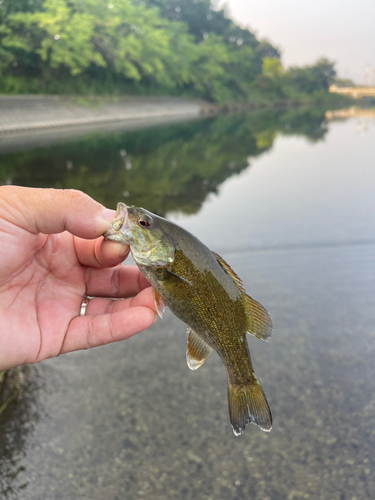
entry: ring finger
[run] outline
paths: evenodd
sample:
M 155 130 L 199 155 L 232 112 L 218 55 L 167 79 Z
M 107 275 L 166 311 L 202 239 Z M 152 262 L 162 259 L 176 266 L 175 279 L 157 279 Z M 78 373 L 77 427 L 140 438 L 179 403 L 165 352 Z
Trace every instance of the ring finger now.
M 155 308 L 151 289 L 150 287 L 141 291 L 134 297 L 123 299 L 119 299 L 117 300 L 99 297 L 90 298 L 86 308 L 85 315 L 98 315 L 119 312 L 133 307 L 142 306 L 148 307 L 153 310 L 155 310 Z

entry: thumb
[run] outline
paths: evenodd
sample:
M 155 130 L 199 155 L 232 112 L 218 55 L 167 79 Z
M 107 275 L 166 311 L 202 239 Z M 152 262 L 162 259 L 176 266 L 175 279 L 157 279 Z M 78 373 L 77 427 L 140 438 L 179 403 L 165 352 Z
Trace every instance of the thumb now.
M 115 210 L 110 210 L 94 200 L 83 192 L 69 189 L 65 190 L 29 188 L 14 186 L 0 186 L 0 217 L 5 220 L 32 233 L 54 234 L 67 231 L 76 236 L 89 239 L 98 237 L 108 229 L 115 214 Z

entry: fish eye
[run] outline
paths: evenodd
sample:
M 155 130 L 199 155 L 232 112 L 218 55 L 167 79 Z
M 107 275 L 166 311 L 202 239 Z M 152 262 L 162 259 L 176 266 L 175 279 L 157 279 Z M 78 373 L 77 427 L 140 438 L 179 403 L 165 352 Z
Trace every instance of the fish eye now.
M 138 220 L 138 223 L 140 226 L 145 228 L 150 226 L 152 222 L 152 219 L 150 217 L 144 216 Z

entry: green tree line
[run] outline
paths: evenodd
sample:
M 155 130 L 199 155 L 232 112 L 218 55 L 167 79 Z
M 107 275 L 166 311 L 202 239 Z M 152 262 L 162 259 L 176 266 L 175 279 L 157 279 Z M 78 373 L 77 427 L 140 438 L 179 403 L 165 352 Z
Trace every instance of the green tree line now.
M 336 75 L 333 63 L 324 59 L 311 66 L 285 70 L 281 64 L 279 50 L 266 40 L 260 40 L 251 32 L 236 25 L 227 15 L 225 9 L 217 10 L 210 0 L 3 0 L 0 4 L 0 93 L 143 94 L 164 94 L 197 97 L 223 104 L 289 99 L 304 101 L 326 94 L 328 87 Z

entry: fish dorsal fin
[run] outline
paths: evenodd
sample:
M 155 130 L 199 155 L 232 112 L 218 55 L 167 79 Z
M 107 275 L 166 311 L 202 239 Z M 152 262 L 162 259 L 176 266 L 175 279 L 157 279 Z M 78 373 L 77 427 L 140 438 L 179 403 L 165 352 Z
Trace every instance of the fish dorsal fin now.
M 156 310 L 156 311 L 161 319 L 162 318 L 164 312 L 167 307 L 167 306 L 164 300 L 157 290 L 153 287 L 152 288 L 154 302 Z
M 273 328 L 272 321 L 269 314 L 265 308 L 259 303 L 246 294 L 242 281 L 225 261 L 222 257 L 217 254 L 212 252 L 225 272 L 227 272 L 233 279 L 234 283 L 241 292 L 246 314 L 248 319 L 247 326 L 247 332 L 252 335 L 264 341 L 268 340 L 272 333 Z
M 199 368 L 204 362 L 212 351 L 212 348 L 207 345 L 189 326 L 187 330 L 188 332 L 187 352 L 186 354 L 187 364 L 191 370 L 195 370 Z
M 244 289 L 242 280 L 241 280 L 229 265 L 221 256 L 214 252 L 212 252 L 213 254 L 216 258 L 219 264 L 223 269 L 223 270 L 231 276 L 238 289 L 242 292 L 245 293 L 245 289 Z

